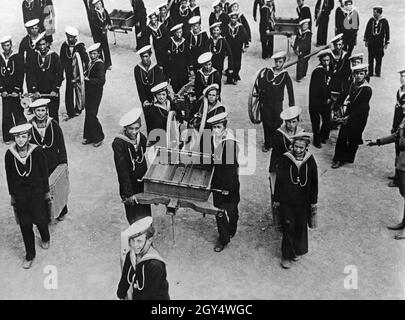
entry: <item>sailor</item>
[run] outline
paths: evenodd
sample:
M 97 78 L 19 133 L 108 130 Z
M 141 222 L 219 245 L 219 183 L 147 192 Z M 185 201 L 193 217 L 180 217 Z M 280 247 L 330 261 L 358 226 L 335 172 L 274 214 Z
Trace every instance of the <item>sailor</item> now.
M 331 111 L 330 107 L 331 97 L 330 83 L 332 71 L 331 61 L 332 57 L 331 56 L 332 54 L 330 49 L 326 49 L 321 51 L 318 55 L 320 62 L 318 66 L 312 71 L 309 89 L 309 110 L 313 135 L 314 133 L 313 141 L 314 147 L 321 148 L 321 143 L 325 143 L 329 138 L 331 128 L 330 125 Z M 322 125 L 320 124 L 322 119 Z
M 246 18 L 243 13 L 239 11 L 239 5 L 238 1 L 234 0 L 229 2 L 229 13 L 235 12 L 238 13 L 238 22 L 242 24 L 244 27 L 247 33 L 248 37 L 248 43 L 252 42 L 251 41 L 251 31 L 250 26 Z
M 7 144 L 11 144 L 13 141 L 13 137 L 9 134 L 9 130 L 13 127 L 20 124 L 26 123 L 26 119 L 24 115 L 24 111 L 20 103 L 20 95 L 23 91 L 24 71 L 24 62 L 22 56 L 12 50 L 12 39 L 10 35 L 1 38 L 0 43 L 2 48 L 2 52 L 0 52 L 0 94 L 2 98 L 2 125 L 3 141 Z
M 167 52 L 169 56 L 169 66 L 168 70 L 167 75 L 171 81 L 171 86 L 176 94 L 183 86 L 189 82 L 189 67 L 191 63 L 190 46 L 189 44 L 183 36 L 183 24 L 178 24 L 171 29 L 172 36 L 169 41 L 169 46 Z
M 335 148 L 335 154 L 333 160 L 332 168 L 335 169 L 340 167 L 346 163 L 353 163 L 355 159 L 356 154 L 359 145 L 363 144 L 362 135 L 367 123 L 370 107 L 369 103 L 372 96 L 372 89 L 366 79 L 368 68 L 368 64 L 361 64 L 352 68 L 355 75 L 355 82 L 351 84 L 348 95 L 345 102 L 346 107 L 346 111 L 343 118 Z
M 134 29 L 137 45 L 137 49 L 145 45 L 147 41 L 149 38 L 147 32 L 147 27 L 146 25 L 147 21 L 147 17 L 145 5 L 143 0 L 130 0 L 131 3 L 133 14 Z
M 265 68 L 258 77 L 259 99 L 261 106 L 261 114 L 264 132 L 264 142 L 262 150 L 264 152 L 268 152 L 271 147 L 271 140 L 276 131 L 282 123 L 280 115 L 283 109 L 284 92 L 287 87 L 288 98 L 290 107 L 295 105 L 294 92 L 291 79 L 287 71 L 283 67 L 287 57 L 287 53 L 283 51 L 274 54 L 271 58 L 274 59 L 274 68 Z
M 295 53 L 297 54 L 299 60 L 297 64 L 296 75 L 296 81 L 299 82 L 307 75 L 308 65 L 309 58 L 300 60 L 311 52 L 311 45 L 312 33 L 309 26 L 310 19 L 304 19 L 299 22 L 300 28 L 294 42 L 293 48 Z
M 145 217 L 132 224 L 128 229 L 124 231 L 123 236 L 128 238 L 129 251 L 126 256 L 123 267 L 120 281 L 118 285 L 117 293 L 117 297 L 122 300 L 126 299 L 128 291 L 131 286 L 132 296 L 132 300 L 170 300 L 169 293 L 169 285 L 167 279 L 166 264 L 165 262 L 153 245 L 153 238 L 155 231 L 152 217 Z
M 153 100 L 153 95 L 151 91 L 152 88 L 164 80 L 163 68 L 155 63 L 151 61 L 152 51 L 151 46 L 147 45 L 136 52 L 141 57 L 141 61 L 135 66 L 134 71 L 134 75 L 139 98 L 141 104 L 144 109 L 145 103 L 149 102 Z M 150 131 L 149 126 L 149 118 L 146 121 L 146 127 L 148 132 Z
M 334 0 L 317 0 L 317 2 L 315 8 L 315 16 L 316 26 L 318 27 L 317 38 L 317 46 L 327 45 L 327 39 L 329 19 L 330 14 L 334 7 Z
M 368 21 L 365 32 L 364 37 L 365 44 L 368 49 L 369 77 L 373 76 L 374 74 L 378 77 L 382 76 L 381 75 L 381 71 L 382 59 L 390 41 L 390 29 L 388 21 L 385 17 L 382 16 L 383 10 L 383 6 L 373 6 L 373 17 Z M 375 71 L 374 69 L 374 60 L 376 61 Z
M 118 123 L 122 129 L 116 136 L 112 144 L 112 148 L 114 153 L 114 160 L 118 178 L 120 195 L 121 199 L 124 204 L 127 220 L 130 225 L 139 220 L 147 216 L 151 216 L 151 209 L 150 205 L 139 204 L 136 195 L 143 192 L 144 188 L 144 184 L 140 181 L 147 171 L 146 152 L 146 145 L 147 139 L 140 131 L 142 124 L 141 120 L 142 108 L 134 108 L 123 116 Z
M 67 114 L 65 121 L 67 121 L 72 118 L 79 115 L 81 111 L 75 108 L 74 97 L 74 84 L 78 79 L 74 79 L 73 68 L 73 58 L 77 51 L 80 56 L 81 60 L 84 69 L 88 66 L 89 62 L 89 58 L 86 51 L 85 44 L 77 39 L 79 32 L 76 28 L 69 26 L 65 27 L 65 32 L 67 40 L 62 44 L 60 51 L 60 57 L 63 71 L 64 71 L 66 79 L 65 102 Z
M 195 75 L 196 74 L 200 66 L 197 60 L 202 54 L 208 50 L 208 36 L 206 32 L 201 30 L 201 20 L 200 16 L 193 16 L 188 22 L 191 29 L 187 36 L 186 35 L 186 40 L 189 45 L 190 52 L 191 58 L 191 65 Z
M 30 143 L 35 144 L 42 148 L 46 158 L 49 175 L 49 177 L 60 164 L 67 164 L 67 155 L 63 133 L 61 128 L 57 122 L 49 116 L 48 105 L 51 100 L 49 99 L 38 99 L 29 105 L 30 110 L 32 111 L 34 116 L 30 121 L 32 125 L 32 131 Z M 62 210 L 57 218 L 58 221 L 63 221 L 68 211 L 67 205 Z
M 260 8 L 261 9 L 263 5 L 265 5 L 266 0 L 255 0 L 253 6 L 253 18 L 256 23 L 257 19 L 257 11 L 258 7 L 260 12 Z M 271 0 L 272 3 L 274 3 L 274 0 Z
M 297 6 L 296 10 L 298 17 L 300 23 L 303 20 L 309 19 L 308 24 L 309 24 L 309 28 L 311 31 L 312 27 L 312 16 L 310 8 L 307 4 L 303 3 L 306 1 L 302 0 L 297 0 Z
M 43 14 L 44 16 L 43 8 L 41 5 L 41 0 L 23 0 L 22 3 L 22 8 L 23 20 L 24 24 L 31 20 L 36 19 L 40 20 L 40 31 L 42 32 L 44 31 L 43 22 Z
M 93 39 L 95 43 L 100 43 L 102 50 L 103 54 L 102 56 L 107 70 L 112 70 L 112 65 L 111 56 L 108 41 L 108 36 L 107 34 L 108 30 L 112 30 L 112 25 L 110 17 L 101 0 L 93 0 L 92 3 L 95 9 L 91 12 L 91 21 L 93 32 Z
M 203 94 L 203 90 L 209 86 L 213 84 L 217 84 L 219 88 L 219 94 L 221 91 L 221 74 L 213 67 L 212 62 L 212 58 L 213 54 L 210 52 L 206 52 L 199 56 L 198 61 L 198 65 L 202 66 L 196 74 L 195 81 L 195 93 L 198 100 Z
M 333 91 L 342 93 L 347 80 L 351 73 L 350 66 L 349 57 L 346 51 L 343 50 L 343 33 L 334 37 L 331 41 L 333 47 L 331 57 L 332 58 L 331 65 L 331 70 L 332 72 L 330 86 L 331 90 Z
M 209 19 L 209 25 L 211 26 L 215 24 L 220 23 L 224 27 L 228 25 L 230 19 L 228 15 L 224 10 L 221 4 L 221 0 L 217 0 L 212 3 L 213 10 L 210 14 Z M 226 30 L 221 30 L 222 33 Z
M 235 236 L 237 229 L 237 223 L 239 218 L 238 209 L 238 205 L 240 201 L 240 188 L 238 168 L 239 168 L 238 159 L 239 149 L 238 142 L 235 138 L 231 130 L 227 128 L 227 112 L 222 112 L 208 119 L 207 123 L 211 126 L 213 134 L 211 140 L 211 154 L 213 155 L 215 168 L 212 180 L 212 187 L 219 190 L 227 191 L 227 194 L 216 192 L 213 193 L 213 203 L 216 208 L 224 210 L 216 216 L 217 227 L 219 234 L 218 240 L 214 248 L 215 252 L 219 252 L 223 250 L 225 246 L 229 243 L 231 238 Z
M 161 22 L 167 30 L 169 30 L 174 26 L 174 22 L 167 7 L 167 3 L 163 3 L 159 5 L 158 6 L 157 8 L 159 12 L 158 16 L 159 22 Z
M 86 94 L 85 113 L 85 120 L 82 145 L 93 144 L 94 147 L 99 147 L 104 139 L 104 135 L 102 127 L 97 117 L 103 94 L 103 89 L 105 82 L 105 76 L 106 70 L 104 62 L 100 58 L 100 42 L 92 45 L 87 49 L 90 59 L 89 67 L 85 72 L 85 90 Z
M 242 53 L 247 51 L 246 50 L 249 46 L 249 38 L 247 32 L 245 28 L 242 24 L 238 22 L 239 16 L 238 12 L 233 12 L 229 14 L 230 18 L 230 22 L 225 29 L 225 37 L 231 49 L 233 60 L 233 73 L 228 73 L 227 84 L 235 84 L 241 79 L 239 73 L 241 69 L 242 63 Z
M 276 173 L 278 162 L 284 153 L 290 151 L 292 143 L 292 137 L 305 131 L 304 129 L 299 126 L 300 116 L 302 110 L 299 106 L 294 106 L 286 109 L 280 114 L 280 118 L 284 121 L 284 124 L 279 127 L 273 137 L 271 145 L 272 149 L 271 154 L 269 170 L 272 196 L 274 195 L 276 177 Z
M 153 11 L 148 16 L 150 21 L 147 27 L 147 40 L 151 35 L 152 39 L 153 47 L 155 52 L 156 60 L 157 64 L 165 70 L 167 70 L 168 66 L 168 62 L 166 48 L 168 47 L 169 35 L 169 31 L 162 22 L 159 21 L 157 12 Z
M 178 10 L 174 13 L 175 14 L 171 13 L 175 25 L 182 24 L 183 34 L 187 35 L 190 30 L 190 27 L 188 23 L 191 18 L 193 17 L 192 12 L 189 7 L 188 0 L 180 0 L 180 4 Z
M 55 121 L 59 123 L 60 87 L 63 81 L 63 71 L 59 55 L 54 51 L 50 49 L 50 45 L 44 31 L 38 38 L 36 45 L 37 52 L 29 58 L 31 59 L 27 61 L 27 86 L 28 92 L 33 94 L 34 98 L 38 98 L 42 95 L 48 95 L 51 101 L 48 106 L 49 108 L 49 114 Z
M 14 136 L 15 143 L 10 146 L 5 155 L 5 168 L 9 193 L 11 197 L 11 204 L 14 208 L 17 220 L 19 224 L 25 246 L 26 254 L 23 264 L 24 269 L 30 268 L 36 255 L 35 244 L 35 236 L 33 230 L 33 223 L 37 226 L 41 239 L 40 245 L 44 249 L 49 249 L 50 237 L 48 226 L 50 218 L 47 204 L 51 198 L 49 191 L 48 170 L 46 158 L 41 148 L 36 145 L 30 144 L 32 124 L 24 124 L 12 128 L 9 133 Z
M 189 8 L 192 13 L 192 16 L 197 16 L 201 17 L 201 12 L 200 7 L 201 6 L 197 5 L 196 0 L 189 0 Z
M 260 36 L 260 40 L 262 44 L 262 58 L 265 59 L 269 58 L 273 55 L 274 45 L 274 35 L 270 33 L 275 30 L 275 8 L 273 0 L 266 0 L 264 5 L 260 8 L 260 22 L 259 26 Z
M 210 30 L 211 36 L 208 41 L 208 50 L 213 54 L 212 61 L 213 67 L 218 71 L 222 78 L 224 67 L 224 62 L 226 57 L 228 57 L 228 73 L 231 74 L 233 73 L 233 59 L 231 49 L 226 39 L 220 34 L 222 33 L 221 22 L 217 22 L 210 25 Z
M 297 261 L 308 252 L 308 226 L 313 228 L 316 227 L 314 221 L 317 213 L 318 191 L 318 174 L 317 165 L 313 155 L 308 150 L 311 138 L 311 134 L 303 132 L 291 137 L 292 143 L 291 149 L 282 156 L 277 163 L 275 189 L 273 207 L 279 210 L 283 235 L 282 237 L 281 250 L 282 259 L 281 266 L 285 269 L 289 269 L 292 265 L 292 261 Z
M 36 44 L 40 38 L 40 34 L 39 19 L 34 19 L 25 23 L 25 27 L 27 30 L 27 34 L 21 41 L 19 47 L 19 52 L 20 56 L 24 59 L 24 63 L 27 64 L 27 60 L 28 62 L 32 56 L 36 53 Z
M 352 53 L 354 48 L 357 43 L 357 36 L 359 28 L 360 21 L 359 20 L 359 14 L 357 10 L 353 6 L 353 0 L 344 0 L 344 5 L 343 16 L 344 14 L 343 25 L 344 26 L 343 30 L 344 38 L 343 36 L 344 50 L 348 53 L 349 57 Z

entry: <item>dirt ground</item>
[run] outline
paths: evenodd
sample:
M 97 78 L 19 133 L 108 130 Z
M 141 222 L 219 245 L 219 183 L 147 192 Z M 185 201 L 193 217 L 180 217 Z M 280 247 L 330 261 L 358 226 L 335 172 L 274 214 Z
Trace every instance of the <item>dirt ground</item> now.
M 166 260 L 171 299 L 405 299 L 405 242 L 393 240 L 393 233 L 386 229 L 386 224 L 398 222 L 401 217 L 403 201 L 397 190 L 387 187 L 387 176 L 393 172 L 394 146 L 375 148 L 361 147 L 355 163 L 336 170 L 330 169 L 337 134 L 334 130 L 330 142 L 320 150 L 313 150 L 319 167 L 320 181 L 319 208 L 319 228 L 310 232 L 310 252 L 289 271 L 280 268 L 280 234 L 271 224 L 267 175 L 270 155 L 261 153 L 262 128 L 251 124 L 247 115 L 247 98 L 256 70 L 272 62 L 261 59 L 258 25 L 252 18 L 252 1 L 240 1 L 242 9 L 250 23 L 253 35 L 252 45 L 243 58 L 242 79 L 237 86 L 223 86 L 223 102 L 230 108 L 230 126 L 235 129 L 257 129 L 256 153 L 248 156 L 252 161 L 256 158 L 256 169 L 253 175 L 241 176 L 240 222 L 237 235 L 222 253 L 214 253 L 213 248 L 217 235 L 214 217 L 203 216 L 190 210 L 180 210 L 175 218 L 176 242 L 172 241 L 171 220 L 162 206 L 152 208 L 158 233 L 154 244 Z M 133 76 L 133 67 L 139 61 L 134 52 L 134 35 L 117 34 L 117 46 L 113 45 L 114 37 L 109 34 L 114 70 L 109 70 L 99 117 L 106 135 L 105 143 L 98 149 L 80 144 L 84 119 L 83 115 L 62 124 L 68 151 L 71 187 L 68 216 L 65 221 L 51 226 L 51 248 L 44 252 L 37 244 L 37 256 L 31 270 L 24 270 L 21 265 L 25 253 L 21 235 L 10 207 L 3 164 L 0 170 L 0 299 L 114 299 L 120 275 L 120 232 L 127 227 L 123 206 L 120 202 L 111 146 L 121 115 L 139 104 Z M 405 27 L 401 20 L 405 13 L 405 5 L 402 0 L 383 0 L 386 16 L 391 24 L 392 40 L 383 63 L 382 78 L 372 78 L 373 95 L 369 120 L 363 137 L 371 139 L 390 134 L 396 91 L 399 86 L 398 70 L 405 65 L 403 56 Z M 57 33 L 53 47 L 58 52 L 64 37 L 64 26 L 69 25 L 77 26 L 81 32 L 81 38 L 88 46 L 91 42 L 83 1 L 54 0 L 58 19 Z M 2 7 L 9 9 L 0 11 L 1 34 L 12 33 L 16 49 L 25 32 L 23 27 L 20 1 L 2 0 Z M 299 84 L 294 82 L 296 101 L 304 110 L 303 125 L 309 129 L 308 102 L 309 76 Z M 360 13 L 361 27 L 356 52 L 365 52 L 363 37 L 365 24 L 371 15 L 374 2 L 356 0 L 355 4 Z M 56 266 L 58 273 L 58 290 L 44 289 L 44 268 L 49 265 Z M 358 290 L 345 290 L 345 266 L 356 265 L 358 272 Z M 295 17 L 296 0 L 276 1 L 278 16 Z M 211 1 L 201 0 L 204 27 L 207 27 Z M 129 1 L 105 1 L 108 9 L 127 9 Z M 276 37 L 276 50 L 284 50 L 287 44 L 284 37 Z M 0 155 L 2 164 L 7 146 L 0 144 Z M 147 0 L 148 8 L 152 8 L 162 0 Z M 329 36 L 333 35 L 334 16 L 330 20 Z M 310 71 L 317 64 L 317 58 L 310 61 Z M 308 2 L 313 13 L 315 0 Z M 62 98 L 60 111 L 65 112 L 64 102 Z M 288 70 L 295 77 L 295 67 Z

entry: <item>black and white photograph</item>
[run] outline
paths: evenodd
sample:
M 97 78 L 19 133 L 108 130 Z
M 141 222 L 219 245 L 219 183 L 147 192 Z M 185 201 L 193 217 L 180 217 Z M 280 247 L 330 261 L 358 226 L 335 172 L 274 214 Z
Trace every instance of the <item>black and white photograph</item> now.
M 0 21 L 0 93 L 1 99 L 0 188 L 0 300 L 113 300 L 157 300 L 147 311 L 148 316 L 202 317 L 245 316 L 247 320 L 255 315 L 254 300 L 405 300 L 405 23 L 405 0 L 1 0 Z M 198 301 L 197 308 L 164 307 L 168 301 Z

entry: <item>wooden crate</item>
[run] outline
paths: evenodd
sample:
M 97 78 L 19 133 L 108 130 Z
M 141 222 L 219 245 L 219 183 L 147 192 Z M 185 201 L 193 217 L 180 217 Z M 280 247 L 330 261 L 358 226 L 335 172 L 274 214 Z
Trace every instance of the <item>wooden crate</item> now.
M 192 200 L 203 202 L 207 201 L 211 192 L 211 185 L 214 169 L 210 155 L 193 152 L 186 152 L 178 150 L 162 148 L 158 148 L 154 161 L 145 175 L 143 179 L 144 183 L 144 193 L 159 195 L 177 199 Z
M 134 15 L 132 11 L 127 11 L 114 9 L 110 14 L 111 22 L 112 22 L 112 26 L 114 30 L 123 30 L 124 32 L 131 31 L 134 26 Z
M 63 208 L 67 205 L 69 195 L 70 191 L 69 177 L 68 168 L 67 164 L 60 164 L 53 172 L 49 178 L 49 182 L 51 198 L 51 210 L 50 214 L 52 221 L 56 217 L 58 217 Z
M 297 33 L 299 26 L 299 19 L 289 18 L 285 18 L 277 17 L 279 18 L 275 18 L 275 31 L 272 32 L 272 34 L 287 35 L 292 35 Z

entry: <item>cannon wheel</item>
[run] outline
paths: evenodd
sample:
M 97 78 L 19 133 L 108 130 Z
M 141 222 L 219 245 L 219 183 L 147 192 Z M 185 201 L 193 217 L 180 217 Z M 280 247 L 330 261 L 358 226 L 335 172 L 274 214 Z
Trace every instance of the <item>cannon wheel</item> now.
M 74 94 L 75 108 L 79 110 L 83 110 L 85 105 L 85 87 L 84 76 L 83 65 L 82 60 L 79 53 L 77 52 L 76 52 L 73 57 L 73 77 L 76 81 L 74 84 Z
M 262 122 L 261 117 L 260 109 L 261 105 L 259 101 L 259 93 L 258 82 L 259 76 L 261 73 L 265 68 L 261 68 L 258 72 L 255 77 L 255 80 L 251 90 L 249 94 L 248 107 L 249 118 L 253 124 L 259 124 Z
M 167 148 L 177 148 L 179 147 L 180 137 L 179 127 L 179 123 L 176 116 L 176 112 L 174 111 L 170 111 L 168 115 L 167 121 L 166 132 L 166 142 Z

